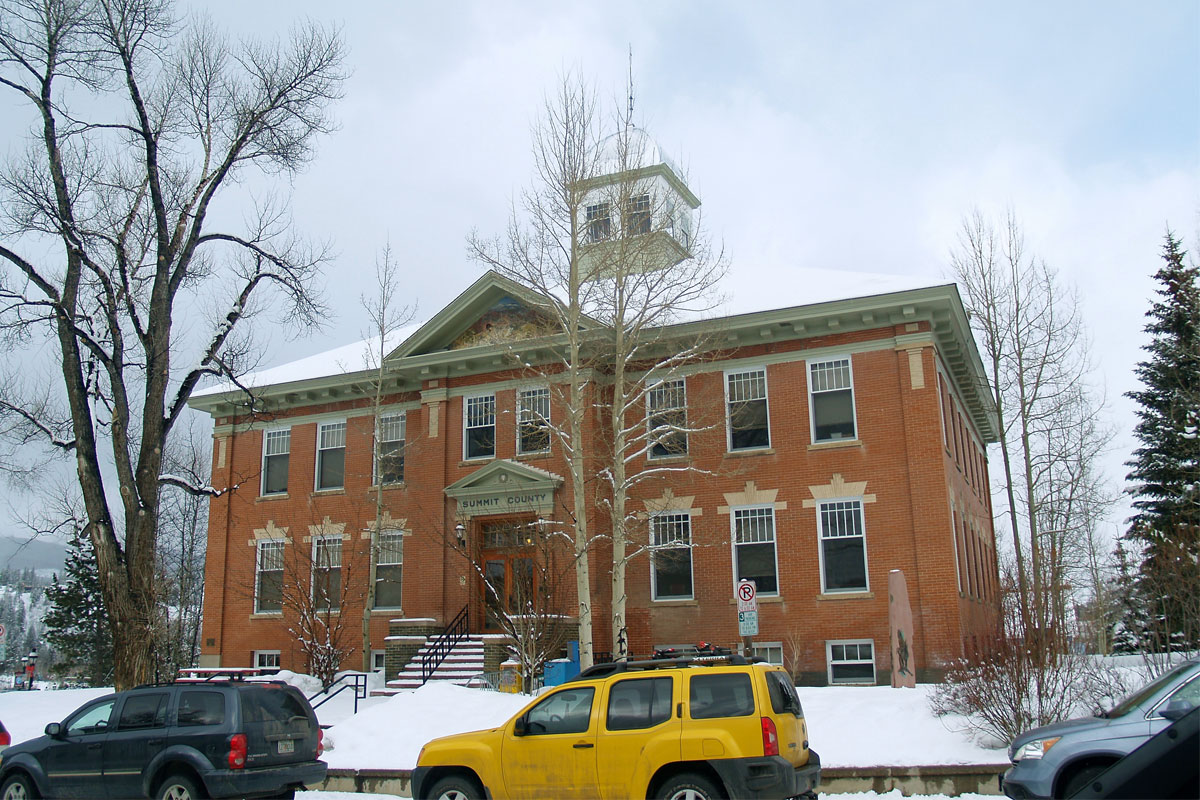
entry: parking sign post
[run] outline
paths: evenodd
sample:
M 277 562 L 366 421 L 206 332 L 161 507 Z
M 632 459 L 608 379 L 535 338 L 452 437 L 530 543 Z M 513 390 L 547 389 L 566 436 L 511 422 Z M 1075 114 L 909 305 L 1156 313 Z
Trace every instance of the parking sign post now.
M 735 589 L 735 598 L 738 606 L 739 632 L 742 638 L 743 656 L 750 657 L 752 650 L 752 637 L 758 633 L 758 610 L 756 584 L 753 580 L 741 579 Z

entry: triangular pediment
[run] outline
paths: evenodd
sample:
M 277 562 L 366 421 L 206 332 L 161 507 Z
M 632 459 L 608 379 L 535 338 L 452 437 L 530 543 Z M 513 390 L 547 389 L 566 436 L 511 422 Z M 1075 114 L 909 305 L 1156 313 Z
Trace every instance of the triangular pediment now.
M 456 499 L 501 493 L 509 494 L 524 491 L 546 490 L 553 491 L 563 483 L 563 478 L 553 473 L 510 460 L 496 460 L 445 488 L 445 495 Z
M 490 270 L 418 329 L 387 356 L 389 360 L 430 353 L 504 344 L 510 342 L 553 336 L 561 331 L 556 310 L 557 300 Z

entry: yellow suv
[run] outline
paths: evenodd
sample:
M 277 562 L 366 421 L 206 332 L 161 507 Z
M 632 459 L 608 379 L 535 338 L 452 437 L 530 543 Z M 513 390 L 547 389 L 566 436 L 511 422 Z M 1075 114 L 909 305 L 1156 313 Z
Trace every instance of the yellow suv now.
M 412 796 L 421 800 L 473 800 L 510 798 L 710 800 L 714 798 L 770 798 L 813 797 L 820 778 L 820 757 L 809 749 L 803 710 L 788 674 L 781 667 L 730 657 L 625 662 L 593 666 L 569 682 L 545 692 L 499 728 L 438 738 L 424 745 L 412 776 Z

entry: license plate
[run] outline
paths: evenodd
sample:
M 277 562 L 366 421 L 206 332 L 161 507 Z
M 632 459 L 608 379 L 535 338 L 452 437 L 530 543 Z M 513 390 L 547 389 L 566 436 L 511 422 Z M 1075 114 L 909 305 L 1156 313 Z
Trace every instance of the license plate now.
M 288 739 L 278 741 L 278 754 L 289 754 L 294 752 L 294 740 Z

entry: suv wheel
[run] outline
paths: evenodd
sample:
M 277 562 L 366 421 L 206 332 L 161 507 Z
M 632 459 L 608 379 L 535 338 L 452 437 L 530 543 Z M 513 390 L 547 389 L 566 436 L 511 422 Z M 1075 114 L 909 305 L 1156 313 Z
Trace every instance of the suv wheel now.
M 3 785 L 0 795 L 4 800 L 30 800 L 39 796 L 31 780 L 23 774 L 17 773 L 8 778 Z
M 724 795 L 707 777 L 693 773 L 683 773 L 672 778 L 663 785 L 658 794 L 659 800 L 716 800 Z
M 473 782 L 463 776 L 454 775 L 443 778 L 435 783 L 429 793 L 430 800 L 482 800 L 483 796 Z
M 1096 777 L 1105 771 L 1111 766 L 1111 762 L 1107 763 L 1101 762 L 1092 762 L 1076 769 L 1065 779 L 1061 796 L 1065 798 L 1071 797 L 1093 782 Z
M 193 780 L 185 775 L 170 775 L 166 780 L 161 783 L 156 794 L 157 800 L 198 800 L 203 797 Z

